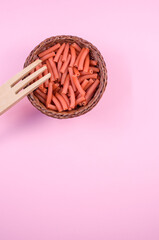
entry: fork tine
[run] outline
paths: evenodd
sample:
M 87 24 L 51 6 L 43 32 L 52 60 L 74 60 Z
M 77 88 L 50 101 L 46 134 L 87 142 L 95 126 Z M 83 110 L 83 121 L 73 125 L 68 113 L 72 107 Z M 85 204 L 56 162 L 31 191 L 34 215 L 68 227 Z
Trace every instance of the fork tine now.
M 15 92 L 16 93 L 26 86 L 37 77 L 48 68 L 45 66 L 41 68 L 36 71 L 27 77 L 23 80 L 22 80 L 12 87 L 12 88 Z
M 43 61 L 39 60 L 41 59 L 37 59 L 37 60 L 29 65 L 21 71 L 11 78 L 8 82 L 11 86 L 15 85 L 16 83 L 28 74 L 29 74 L 31 70 L 32 70 Z
M 51 77 L 51 74 L 49 73 L 37 81 L 28 86 L 24 89 L 18 93 L 16 95 L 17 101 L 18 101 L 33 91 L 37 88 L 48 79 Z

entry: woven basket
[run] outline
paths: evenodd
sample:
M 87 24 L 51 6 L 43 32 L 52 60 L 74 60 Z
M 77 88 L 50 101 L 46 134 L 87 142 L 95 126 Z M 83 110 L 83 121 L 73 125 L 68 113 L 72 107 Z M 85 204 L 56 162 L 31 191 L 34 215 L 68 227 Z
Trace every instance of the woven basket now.
M 105 90 L 107 83 L 107 71 L 105 62 L 101 54 L 97 48 L 89 42 L 81 38 L 75 36 L 65 35 L 61 35 L 59 36 L 51 37 L 46 39 L 33 49 L 27 58 L 24 64 L 24 67 L 28 66 L 31 63 L 37 59 L 38 57 L 37 55 L 41 52 L 49 48 L 57 43 L 69 42 L 70 43 L 76 42 L 80 47 L 86 47 L 90 49 L 90 58 L 98 61 L 98 67 L 100 70 L 100 84 L 93 97 L 86 106 L 79 107 L 76 109 L 69 111 L 62 112 L 58 112 L 51 110 L 47 109 L 37 98 L 34 94 L 34 93 L 29 94 L 28 97 L 29 100 L 32 104 L 35 107 L 39 110 L 44 114 L 51 117 L 62 119 L 71 118 L 79 116 L 86 113 L 92 109 L 98 102 L 102 96 Z

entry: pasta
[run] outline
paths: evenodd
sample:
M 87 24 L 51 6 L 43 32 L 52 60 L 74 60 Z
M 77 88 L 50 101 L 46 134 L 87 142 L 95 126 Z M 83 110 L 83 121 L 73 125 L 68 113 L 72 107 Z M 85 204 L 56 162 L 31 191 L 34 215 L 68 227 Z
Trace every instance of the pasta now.
M 55 51 L 56 50 L 60 47 L 60 44 L 59 43 L 50 48 L 46 50 L 41 53 L 40 52 L 38 56 L 41 58 L 46 55 L 50 53 Z
M 71 58 L 70 65 L 68 66 L 73 67 L 76 59 L 76 54 L 75 47 L 74 49 L 71 45 L 70 48 L 71 54 Z
M 71 55 L 69 54 L 66 61 L 64 62 L 61 68 L 60 72 L 63 73 L 65 72 L 69 64 L 71 57 Z
M 70 79 L 69 73 L 66 77 L 65 81 L 63 86 L 62 93 L 66 94 L 67 93 Z
M 87 54 L 84 64 L 83 72 L 84 70 L 84 72 L 88 72 L 89 68 L 90 62 L 89 54 Z
M 74 47 L 79 53 L 81 50 L 81 48 L 75 43 L 74 43 L 70 46 Z
M 83 67 L 85 59 L 89 52 L 89 50 L 87 47 L 85 50 L 84 48 L 83 54 L 82 52 L 81 56 L 79 60 L 78 66 L 78 70 L 83 70 Z
M 75 94 L 71 85 L 69 85 L 68 89 L 69 87 L 70 101 L 70 106 L 73 110 L 75 106 Z
M 44 106 L 48 109 L 59 112 L 72 110 L 88 104 L 88 103 L 94 95 L 100 83 L 100 70 L 98 67 L 98 63 L 96 60 L 92 59 L 89 52 L 89 48 L 85 47 L 81 48 L 77 43 L 68 44 L 70 43 L 61 43 L 63 44 L 57 43 L 51 47 L 38 54 L 39 58 L 43 61 L 36 68 L 37 71 L 42 65 L 48 67 L 45 71 L 36 78 L 38 79 L 50 73 L 51 73 L 51 78 L 37 88 L 34 92 L 35 95 Z
M 69 44 L 68 42 L 65 46 L 64 52 L 63 53 L 62 62 L 65 62 L 67 58 L 69 50 Z
M 54 58 L 54 62 L 58 62 L 59 59 L 65 47 L 65 43 L 63 43 L 58 50 Z

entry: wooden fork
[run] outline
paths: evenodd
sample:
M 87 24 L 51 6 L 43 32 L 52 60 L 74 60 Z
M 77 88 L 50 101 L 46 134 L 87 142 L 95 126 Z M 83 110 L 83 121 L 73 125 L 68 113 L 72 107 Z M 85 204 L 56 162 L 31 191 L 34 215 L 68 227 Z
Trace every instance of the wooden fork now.
M 31 83 L 31 82 L 35 79 L 42 73 L 46 70 L 47 67 L 45 66 L 42 67 L 33 73 L 28 76 L 27 75 L 38 65 L 43 61 L 39 60 L 40 59 L 37 60 L 29 65 L 21 71 L 18 73 L 8 81 L 1 86 L 0 87 L 0 115 L 4 113 L 6 111 L 12 106 L 37 88 L 44 82 L 51 77 L 51 74 L 49 73 L 43 77 L 33 83 Z M 28 85 L 30 83 L 32 84 Z

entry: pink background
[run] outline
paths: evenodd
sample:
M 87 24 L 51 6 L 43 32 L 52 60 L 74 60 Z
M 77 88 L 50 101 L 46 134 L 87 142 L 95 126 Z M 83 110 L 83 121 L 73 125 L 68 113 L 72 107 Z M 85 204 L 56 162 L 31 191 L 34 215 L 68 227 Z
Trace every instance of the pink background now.
M 109 79 L 106 91 L 98 105 L 90 112 L 83 116 L 68 120 L 59 120 L 46 117 L 34 108 L 26 98 L 6 113 L 0 117 L 0 240 L 42 240 L 46 239 L 71 240 L 107 240 L 159 240 L 159 94 L 159 0 L 140 0 L 130 1 L 126 0 L 68 1 L 61 0 L 53 1 L 16 0 L 12 1 L 5 0 L 0 2 L 0 29 L 1 33 L 0 42 L 1 49 L 0 66 L 1 73 L 0 84 L 6 81 L 22 68 L 26 57 L 37 44 L 46 38 L 54 35 L 67 34 L 80 36 L 94 44 L 100 50 L 106 61 Z

